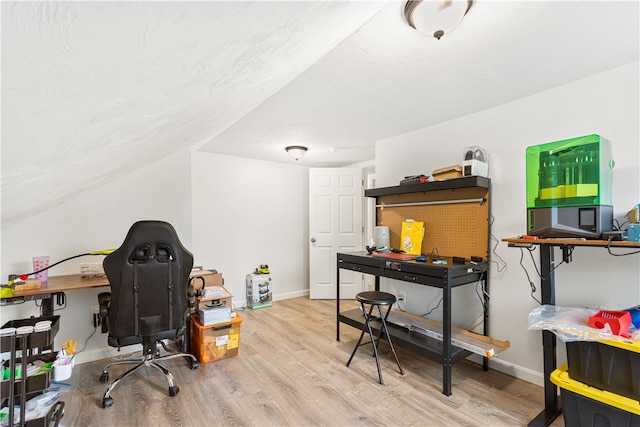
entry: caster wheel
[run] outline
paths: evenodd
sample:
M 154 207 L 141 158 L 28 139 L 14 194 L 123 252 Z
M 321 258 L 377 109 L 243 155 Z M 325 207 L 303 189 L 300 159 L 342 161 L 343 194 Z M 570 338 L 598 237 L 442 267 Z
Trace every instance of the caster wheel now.
M 113 399 L 110 397 L 105 397 L 107 398 L 103 398 L 103 400 L 102 404 L 103 408 L 107 408 L 112 406 L 113 404 Z
M 109 376 L 108 372 L 103 372 L 100 377 L 99 381 L 102 383 L 104 383 L 108 382 L 109 378 Z
M 192 370 L 194 370 L 198 368 L 199 366 L 199 362 L 192 359 L 190 359 L 190 365 Z
M 179 393 L 179 389 L 180 390 L 178 386 L 172 386 L 174 387 L 169 387 L 169 395 L 171 396 L 175 396 Z

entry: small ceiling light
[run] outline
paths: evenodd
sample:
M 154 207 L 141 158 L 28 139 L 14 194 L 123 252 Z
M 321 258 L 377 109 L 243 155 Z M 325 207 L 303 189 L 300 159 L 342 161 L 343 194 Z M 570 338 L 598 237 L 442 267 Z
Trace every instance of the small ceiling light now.
M 409 25 L 425 36 L 432 37 L 439 39 L 444 35 L 450 33 L 458 26 L 473 4 L 473 0 L 410 0 L 405 4 L 404 14 Z
M 285 149 L 290 156 L 297 161 L 298 160 L 304 156 L 307 151 L 307 147 L 301 146 L 289 146 L 285 148 Z

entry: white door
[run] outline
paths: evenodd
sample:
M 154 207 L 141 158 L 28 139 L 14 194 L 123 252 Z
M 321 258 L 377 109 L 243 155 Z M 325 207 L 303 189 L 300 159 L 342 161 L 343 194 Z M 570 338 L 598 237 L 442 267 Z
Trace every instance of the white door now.
M 363 246 L 362 214 L 363 198 L 361 171 L 359 168 L 309 168 L 309 175 L 309 220 L 310 248 L 309 252 L 310 286 L 310 299 L 334 299 L 336 295 L 336 253 L 341 252 L 350 252 L 362 250 Z M 353 299 L 362 289 L 362 274 L 341 269 L 340 298 Z

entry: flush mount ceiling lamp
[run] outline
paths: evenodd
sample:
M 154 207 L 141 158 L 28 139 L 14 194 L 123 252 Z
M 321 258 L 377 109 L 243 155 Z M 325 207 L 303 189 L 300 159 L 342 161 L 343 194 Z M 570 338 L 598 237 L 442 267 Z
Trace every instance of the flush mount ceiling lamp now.
M 439 39 L 444 35 L 449 33 L 457 27 L 468 12 L 473 4 L 473 0 L 410 0 L 405 4 L 404 14 L 409 25 L 425 36 L 432 37 Z
M 307 151 L 307 147 L 301 146 L 289 146 L 285 148 L 285 149 L 290 156 L 297 161 L 298 160 L 304 156 Z

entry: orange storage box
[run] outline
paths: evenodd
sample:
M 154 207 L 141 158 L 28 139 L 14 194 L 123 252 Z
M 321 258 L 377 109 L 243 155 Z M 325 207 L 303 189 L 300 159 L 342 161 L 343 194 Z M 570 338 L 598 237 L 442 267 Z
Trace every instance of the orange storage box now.
M 230 322 L 221 323 L 205 326 L 200 323 L 197 316 L 191 315 L 190 341 L 191 351 L 198 359 L 200 363 L 206 363 L 238 355 L 240 340 L 240 327 L 243 320 L 241 316 L 236 313 L 236 316 L 232 318 Z

